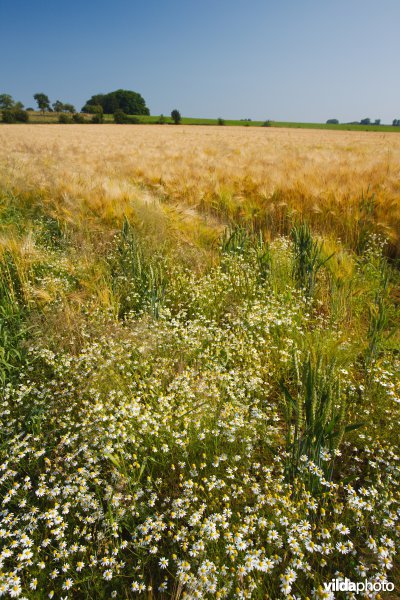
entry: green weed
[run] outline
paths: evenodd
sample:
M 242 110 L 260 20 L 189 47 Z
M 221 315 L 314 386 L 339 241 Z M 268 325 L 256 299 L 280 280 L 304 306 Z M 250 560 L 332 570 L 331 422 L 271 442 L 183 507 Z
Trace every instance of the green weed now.
M 281 384 L 285 399 L 287 431 L 286 440 L 287 459 L 286 468 L 286 475 L 289 481 L 293 481 L 301 470 L 305 474 L 304 479 L 310 484 L 312 489 L 321 484 L 319 478 L 323 477 L 329 482 L 332 476 L 335 453 L 339 448 L 345 433 L 358 428 L 360 424 L 348 424 L 346 418 L 346 396 L 341 388 L 339 375 L 335 360 L 328 362 L 320 355 L 309 354 L 303 363 L 299 364 L 295 354 L 294 359 L 294 372 L 295 378 L 294 387 L 296 391 L 290 392 L 288 387 L 282 380 Z
M 3 387 L 7 382 L 16 377 L 23 360 L 22 342 L 25 334 L 23 316 L 24 311 L 22 283 L 19 276 L 18 271 L 12 256 L 9 252 L 5 252 L 1 258 L 0 263 L 0 383 Z
M 308 224 L 304 222 L 299 225 L 292 228 L 291 237 L 293 244 L 294 257 L 293 274 L 298 286 L 304 290 L 306 296 L 310 297 L 314 294 L 318 273 L 323 266 L 332 258 L 333 254 L 325 258 L 322 251 L 323 243 L 318 241 L 313 238 L 311 230 Z
M 115 250 L 109 260 L 111 275 L 111 285 L 113 293 L 118 297 L 118 317 L 123 318 L 131 311 L 138 313 L 148 310 L 157 317 L 164 298 L 167 278 L 164 266 L 160 257 L 151 259 L 146 256 L 135 232 L 129 221 L 125 218 L 121 232 L 118 237 Z

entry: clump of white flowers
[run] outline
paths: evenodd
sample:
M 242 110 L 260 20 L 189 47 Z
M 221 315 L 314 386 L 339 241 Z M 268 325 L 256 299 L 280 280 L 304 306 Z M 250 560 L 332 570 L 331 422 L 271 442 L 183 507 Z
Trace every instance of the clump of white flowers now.
M 357 347 L 351 331 L 345 333 L 329 312 L 289 282 L 259 278 L 256 259 L 250 254 L 227 254 L 219 264 L 200 276 L 184 270 L 171 279 L 156 318 L 145 313 L 124 315 L 124 323 L 104 319 L 104 335 L 90 336 L 78 353 L 31 347 L 30 365 L 17 384 L 5 388 L 0 401 L 1 433 L 0 460 L 0 595 L 7 597 L 145 597 L 147 593 L 171 595 L 179 589 L 186 598 L 327 598 L 323 584 L 338 576 L 353 579 L 390 580 L 400 536 L 400 458 L 394 428 L 400 416 L 399 360 L 388 354 L 374 364 L 372 373 L 366 373 L 348 348 Z M 302 420 L 293 413 L 289 423 L 281 381 L 301 398 L 304 383 L 295 375 L 299 364 L 306 359 L 310 345 L 324 345 L 337 353 L 341 403 L 337 414 L 349 424 L 363 422 L 363 427 L 343 432 L 340 444 L 322 446 L 317 456 L 297 449 L 300 465 L 289 477 L 287 468 L 294 442 L 302 444 Z M 271 246 L 276 273 L 290 273 L 290 243 L 284 237 Z

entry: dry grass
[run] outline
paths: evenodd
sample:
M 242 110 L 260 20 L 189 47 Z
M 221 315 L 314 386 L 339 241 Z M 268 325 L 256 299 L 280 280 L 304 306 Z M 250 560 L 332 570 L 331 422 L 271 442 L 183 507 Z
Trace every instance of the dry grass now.
M 3 187 L 30 196 L 41 192 L 41 203 L 45 202 L 57 217 L 79 228 L 90 218 L 108 222 L 121 221 L 123 215 L 132 213 L 135 203 L 131 201 L 144 194 L 137 187 L 146 186 L 157 196 L 182 210 L 185 205 L 229 219 L 242 219 L 273 232 L 286 232 L 298 215 L 306 215 L 316 229 L 340 238 L 353 248 L 357 246 L 366 227 L 382 233 L 391 243 L 391 253 L 400 254 L 400 136 L 379 133 L 302 130 L 200 127 L 140 126 L 123 127 L 116 125 L 92 126 L 4 126 L 0 131 L 0 179 Z

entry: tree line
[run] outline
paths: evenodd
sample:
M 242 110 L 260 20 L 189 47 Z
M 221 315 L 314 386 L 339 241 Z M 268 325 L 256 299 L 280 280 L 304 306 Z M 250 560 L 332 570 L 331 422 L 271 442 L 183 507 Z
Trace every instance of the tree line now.
M 369 118 L 364 118 L 359 121 L 353 121 L 345 124 L 348 125 L 372 125 L 377 126 L 381 125 L 381 119 L 377 119 L 373 120 Z M 328 119 L 325 124 L 339 124 L 339 120 L 337 119 Z M 392 122 L 392 126 L 400 126 L 400 119 L 394 119 Z
M 73 104 L 56 100 L 52 104 L 47 94 L 40 92 L 33 94 L 38 109 L 43 115 L 47 112 L 58 114 L 59 123 L 68 123 L 72 122 L 81 123 L 86 122 L 84 114 L 91 115 L 91 123 L 103 123 L 104 114 L 113 114 L 115 123 L 140 123 L 138 116 L 151 114 L 143 97 L 138 92 L 120 89 L 104 94 L 96 94 L 87 100 L 79 113 Z M 35 110 L 31 108 L 25 109 L 23 103 L 13 99 L 11 95 L 4 93 L 0 95 L 0 109 L 4 123 L 29 122 L 29 112 Z M 346 125 L 381 125 L 381 118 L 373 121 L 369 118 L 364 118 L 359 121 L 354 121 Z M 171 113 L 171 119 L 175 124 L 179 124 L 182 118 L 179 109 L 174 109 Z M 326 124 L 339 124 L 339 119 L 327 119 Z M 157 119 L 160 124 L 167 122 L 163 114 Z M 394 119 L 391 125 L 400 127 L 400 119 Z M 224 119 L 218 118 L 218 125 L 225 125 Z M 270 126 L 272 122 L 268 120 L 264 122 L 264 126 Z
M 43 114 L 48 113 L 58 113 L 58 120 L 62 123 L 68 123 L 72 122 L 81 123 L 86 121 L 83 115 L 91 115 L 91 123 L 103 123 L 104 114 L 113 114 L 115 123 L 138 123 L 137 115 L 151 115 L 142 96 L 137 92 L 121 89 L 105 94 L 95 94 L 86 102 L 79 113 L 73 104 L 56 100 L 52 104 L 47 94 L 41 92 L 35 93 L 33 97 L 37 105 L 37 109 Z M 0 108 L 3 118 L 3 122 L 29 122 L 29 112 L 35 110 L 30 107 L 25 109 L 23 103 L 14 100 L 11 95 L 4 93 L 0 95 Z M 171 118 L 175 124 L 179 124 L 182 118 L 179 110 L 175 109 L 171 111 Z M 166 123 L 165 118 L 162 114 L 159 119 L 159 123 Z

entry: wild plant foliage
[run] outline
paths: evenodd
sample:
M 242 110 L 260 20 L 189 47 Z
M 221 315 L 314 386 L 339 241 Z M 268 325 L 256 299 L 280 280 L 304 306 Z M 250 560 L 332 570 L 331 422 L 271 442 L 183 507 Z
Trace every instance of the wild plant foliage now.
M 307 296 L 313 295 L 316 284 L 318 272 L 333 255 L 326 257 L 323 256 L 323 243 L 313 238 L 309 225 L 305 222 L 292 228 L 291 234 L 294 250 L 294 256 L 293 275 L 298 284 L 304 291 Z
M 152 260 L 146 256 L 138 239 L 129 222 L 125 217 L 121 231 L 117 239 L 115 251 L 111 253 L 109 259 L 113 292 L 119 300 L 118 316 L 121 318 L 131 311 L 141 312 L 148 308 L 154 316 L 158 315 L 163 298 L 167 281 L 161 256 Z
M 24 336 L 23 313 L 24 309 L 22 284 L 20 278 L 15 262 L 11 253 L 6 251 L 0 258 L 0 385 L 5 386 L 11 379 L 15 379 L 18 374 L 18 368 L 22 361 L 23 350 L 21 344 Z
M 313 490 L 324 489 L 320 486 L 332 480 L 335 457 L 340 455 L 340 447 L 345 433 L 360 428 L 362 424 L 351 424 L 347 422 L 347 397 L 350 391 L 341 387 L 341 374 L 334 360 L 329 363 L 320 355 L 309 353 L 306 359 L 300 365 L 296 354 L 294 358 L 295 388 L 298 392 L 293 396 L 283 381 L 282 386 L 286 402 L 287 440 L 287 465 L 286 470 L 289 481 L 293 481 L 301 470 L 302 464 L 307 460 L 312 462 L 316 469 L 315 474 L 309 472 L 309 481 L 305 478 L 306 486 Z

